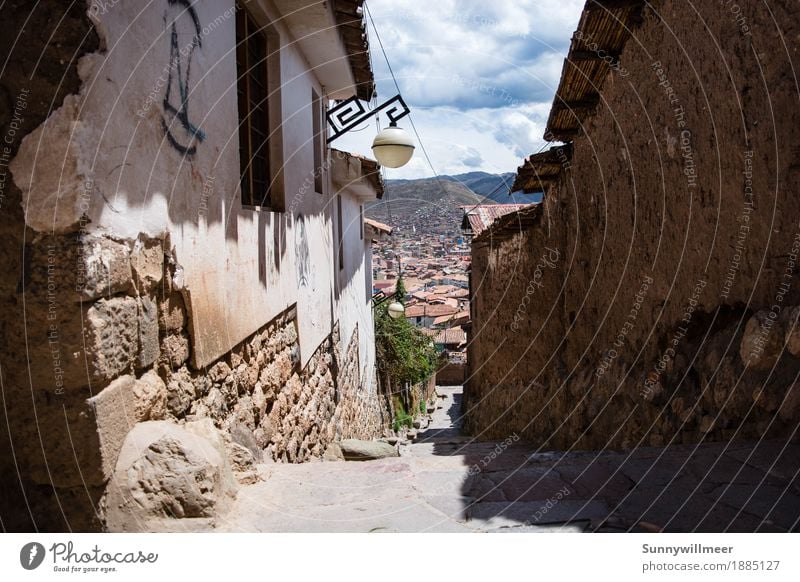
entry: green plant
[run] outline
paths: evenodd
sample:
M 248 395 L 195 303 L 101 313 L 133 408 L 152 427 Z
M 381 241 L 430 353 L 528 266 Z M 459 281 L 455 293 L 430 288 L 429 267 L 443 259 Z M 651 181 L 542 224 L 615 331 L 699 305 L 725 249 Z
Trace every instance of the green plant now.
M 427 380 L 436 372 L 439 357 L 430 339 L 403 317 L 396 319 L 389 317 L 386 305 L 381 305 L 375 309 L 375 322 L 376 354 L 382 368 L 391 380 L 394 385 L 416 384 Z
M 402 275 L 398 277 L 395 288 L 395 294 L 400 302 L 404 302 L 407 291 L 406 290 L 403 279 Z
M 399 431 L 402 427 L 411 428 L 413 427 L 413 419 L 411 415 L 401 408 L 396 413 L 393 422 L 393 429 L 395 432 Z
M 421 399 L 419 404 L 419 408 L 420 414 L 426 414 L 427 410 L 427 406 L 425 400 Z

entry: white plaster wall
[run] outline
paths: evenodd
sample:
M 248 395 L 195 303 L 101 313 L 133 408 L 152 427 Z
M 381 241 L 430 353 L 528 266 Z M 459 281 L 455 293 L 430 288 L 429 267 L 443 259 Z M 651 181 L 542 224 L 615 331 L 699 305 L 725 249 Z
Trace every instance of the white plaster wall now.
M 360 209 L 362 201 L 344 189 L 340 192 L 342 200 L 344 248 L 344 268 L 338 273 L 339 299 L 337 307 L 340 324 L 342 349 L 346 349 L 357 323 L 359 332 L 359 355 L 362 385 L 371 386 L 375 363 L 374 330 L 371 301 L 369 300 L 366 286 L 367 274 L 366 270 L 372 268 L 366 260 L 370 242 L 366 237 L 362 240 L 361 235 L 362 227 Z
M 311 89 L 324 93 L 269 2 L 260 2 L 281 35 L 282 127 L 286 213 L 243 209 L 239 196 L 234 0 L 198 0 L 193 3 L 202 30 L 201 43 L 192 54 L 189 82 L 189 119 L 206 134 L 193 155 L 183 155 L 165 138 L 163 100 L 170 69 L 170 28 L 175 9 L 165 0 L 107 3 L 105 9 L 91 11 L 106 52 L 84 57 L 79 68 L 83 83 L 80 96 L 70 96 L 63 107 L 26 139 L 12 167 L 15 180 L 25 194 L 28 224 L 36 230 L 73 231 L 77 226 L 121 238 L 134 238 L 143 232 L 154 237 L 168 233 L 183 274 L 182 283 L 189 304 L 195 362 L 199 367 L 211 362 L 294 303 L 298 303 L 301 355 L 304 364 L 331 330 L 334 317 L 332 216 L 327 198 L 310 190 L 299 194 L 313 172 Z M 192 20 L 180 15 L 179 46 L 190 46 L 194 34 Z M 298 277 L 298 254 L 302 255 L 307 275 L 301 283 Z M 299 215 L 303 216 L 306 245 L 297 231 Z M 89 222 L 79 220 L 85 211 Z

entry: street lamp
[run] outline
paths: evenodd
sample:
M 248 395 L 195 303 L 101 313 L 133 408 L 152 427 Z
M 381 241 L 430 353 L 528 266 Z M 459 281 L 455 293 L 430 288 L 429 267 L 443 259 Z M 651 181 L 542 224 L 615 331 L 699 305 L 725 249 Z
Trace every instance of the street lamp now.
M 404 316 L 405 312 L 405 307 L 401 302 L 402 298 L 399 293 L 399 290 L 396 283 L 395 293 L 387 296 L 380 292 L 372 298 L 373 302 L 373 307 L 379 306 L 392 299 L 394 299 L 387 307 L 387 311 L 389 316 L 394 319 L 397 319 Z M 398 262 L 398 285 L 402 275 L 401 265 Z
M 385 128 L 377 134 L 373 142 L 372 149 L 376 159 L 380 165 L 392 168 L 397 168 L 406 164 L 411 158 L 415 149 L 412 138 L 401 128 L 397 126 L 397 121 L 409 114 L 410 110 L 399 94 L 376 107 L 368 111 L 358 98 L 352 97 L 338 104 L 327 112 L 327 120 L 332 130 L 332 134 L 326 141 L 330 143 L 345 133 L 382 111 L 386 109 L 386 115 L 390 122 L 389 126 Z
M 403 316 L 405 312 L 404 306 L 398 301 L 394 301 L 388 305 L 387 311 L 390 317 L 394 319 L 397 319 Z
M 380 165 L 392 168 L 398 168 L 404 166 L 411 158 L 415 149 L 412 139 L 403 129 L 398 127 L 393 121 L 389 127 L 385 128 L 377 134 L 373 142 L 372 149 L 376 159 Z

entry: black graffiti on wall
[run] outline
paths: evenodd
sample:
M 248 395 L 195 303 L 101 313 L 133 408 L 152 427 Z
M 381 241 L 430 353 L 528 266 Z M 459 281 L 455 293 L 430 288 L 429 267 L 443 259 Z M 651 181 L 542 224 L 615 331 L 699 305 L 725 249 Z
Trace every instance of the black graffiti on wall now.
M 190 0 L 167 0 L 168 7 L 165 12 L 164 21 L 169 33 L 170 51 L 167 87 L 163 102 L 162 125 L 168 141 L 176 150 L 185 155 L 192 155 L 196 152 L 197 144 L 205 141 L 205 132 L 190 121 L 189 111 L 190 80 L 192 59 L 196 48 L 202 48 L 201 27 L 198 16 Z

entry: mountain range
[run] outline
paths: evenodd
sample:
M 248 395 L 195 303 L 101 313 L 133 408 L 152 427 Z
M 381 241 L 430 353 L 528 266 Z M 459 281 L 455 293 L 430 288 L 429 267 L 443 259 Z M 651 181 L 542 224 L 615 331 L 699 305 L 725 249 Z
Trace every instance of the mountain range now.
M 401 228 L 413 226 L 432 233 L 448 234 L 458 231 L 463 213 L 462 206 L 472 206 L 480 204 L 525 204 L 541 201 L 541 194 L 526 195 L 519 192 L 509 195 L 509 190 L 514 178 L 514 173 L 492 174 L 484 172 L 471 172 L 457 175 L 443 175 L 431 178 L 415 179 L 387 180 L 383 198 L 367 205 L 366 213 L 369 217 Z

